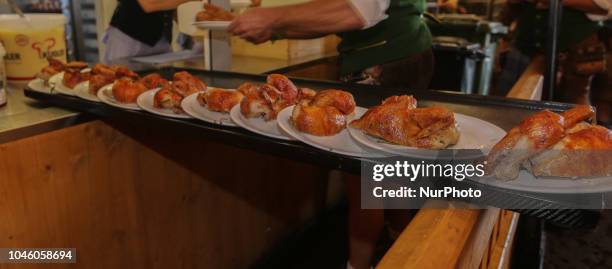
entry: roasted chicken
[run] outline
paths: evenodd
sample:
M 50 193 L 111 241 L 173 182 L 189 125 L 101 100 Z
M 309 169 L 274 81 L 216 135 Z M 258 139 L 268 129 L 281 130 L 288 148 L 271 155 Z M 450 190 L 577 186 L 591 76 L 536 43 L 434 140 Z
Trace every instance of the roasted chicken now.
M 172 109 L 176 113 L 184 113 L 181 107 L 181 103 L 184 98 L 195 93 L 206 90 L 207 86 L 204 82 L 185 71 L 174 73 L 173 82 L 165 85 L 154 95 L 154 106 L 158 108 Z
M 236 105 L 241 101 L 244 96 L 240 91 L 220 89 L 214 88 L 216 89 L 210 89 L 198 95 L 197 99 L 200 104 L 207 107 L 211 111 L 227 113 Z
M 205 3 L 203 7 L 205 9 L 201 11 L 196 14 L 196 21 L 231 21 L 234 19 L 234 15 L 228 11 L 227 11 L 222 8 L 215 5 L 209 3 Z
M 456 127 L 454 113 L 445 108 L 438 106 L 423 108 L 417 108 L 417 100 L 411 96 L 403 96 L 393 96 L 384 100 L 381 105 L 376 106 L 368 110 L 361 118 L 350 123 L 350 126 L 361 130 L 370 135 L 381 138 L 392 143 L 412 147 L 432 149 L 442 149 L 457 143 L 460 135 Z
M 68 88 L 73 88 L 80 83 L 88 80 L 90 76 L 90 72 L 83 71 L 88 67 L 87 63 L 81 62 L 70 62 L 64 66 L 64 74 L 62 83 Z
M 276 119 L 278 113 L 285 108 L 296 104 L 302 99 L 306 100 L 313 98 L 316 92 L 308 88 L 298 89 L 290 79 L 285 76 L 278 74 L 272 74 L 267 77 L 267 83 L 262 85 L 256 85 L 249 83 L 245 83 L 238 88 L 238 91 L 242 92 L 245 96 L 241 103 L 241 113 L 248 118 L 254 118 L 263 116 L 265 120 L 272 120 Z
M 347 121 L 347 117 L 354 113 L 355 106 L 355 102 L 351 94 L 345 91 L 333 90 L 324 90 L 317 93 L 312 100 L 304 100 L 294 107 L 291 117 L 291 123 L 300 131 L 318 136 L 328 136 L 336 134 L 343 130 L 346 126 Z
M 152 73 L 147 75 L 140 79 L 140 82 L 143 83 L 146 88 L 149 89 L 161 88 L 165 86 L 169 83 L 168 80 L 164 79 L 160 74 L 156 73 Z
M 157 91 L 154 97 L 154 106 L 158 108 L 168 109 L 172 109 L 176 114 L 184 112 L 181 108 L 181 102 L 183 98 L 181 95 L 174 90 L 172 84 L 169 84 Z
M 139 95 L 148 90 L 145 84 L 141 81 L 135 81 L 129 78 L 126 77 L 116 80 L 112 88 L 112 93 L 114 97 L 118 102 L 123 103 L 135 103 Z
M 65 70 L 65 64 L 61 61 L 54 58 L 47 58 L 49 65 L 42 68 L 41 70 L 36 76 L 41 79 L 47 84 L 49 80 L 52 76 L 61 72 Z
M 556 176 L 560 177 L 608 175 L 612 172 L 609 164 L 612 160 L 611 155 L 612 142 L 609 131 L 603 127 L 589 124 L 583 121 L 591 119 L 594 115 L 593 109 L 589 106 L 578 106 L 561 114 L 556 113 L 545 110 L 537 113 L 523 120 L 518 126 L 513 128 L 502 140 L 495 145 L 487 157 L 487 171 L 498 179 L 505 180 L 515 179 L 519 173 L 521 166 L 526 166 L 535 176 Z
M 91 69 L 91 74 L 89 80 L 89 90 L 91 94 L 96 95 L 100 88 L 104 86 L 112 83 L 116 80 L 123 78 L 127 78 L 132 80 L 136 80 L 140 77 L 137 74 L 126 67 L 117 65 L 115 66 L 108 66 L 101 64 L 97 64 Z

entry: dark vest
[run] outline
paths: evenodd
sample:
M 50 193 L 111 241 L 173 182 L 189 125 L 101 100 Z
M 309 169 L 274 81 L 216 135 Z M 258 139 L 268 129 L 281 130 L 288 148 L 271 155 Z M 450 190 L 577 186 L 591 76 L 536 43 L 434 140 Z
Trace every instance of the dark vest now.
M 118 5 L 114 13 L 110 24 L 120 30 L 124 33 L 137 40 L 150 46 L 154 46 L 164 36 L 167 40 L 171 40 L 172 22 L 172 11 L 166 11 L 146 13 L 139 4 L 137 0 L 119 0 Z
M 352 31 L 339 34 L 342 40 L 338 47 L 341 64 L 340 70 L 341 74 L 346 74 L 359 71 L 375 65 L 382 64 L 402 59 L 421 52 L 431 48 L 431 34 L 421 15 L 423 14 L 426 8 L 426 4 L 425 0 L 391 0 L 389 9 L 387 10 L 388 18 L 380 22 L 376 25 L 370 28 L 363 30 Z

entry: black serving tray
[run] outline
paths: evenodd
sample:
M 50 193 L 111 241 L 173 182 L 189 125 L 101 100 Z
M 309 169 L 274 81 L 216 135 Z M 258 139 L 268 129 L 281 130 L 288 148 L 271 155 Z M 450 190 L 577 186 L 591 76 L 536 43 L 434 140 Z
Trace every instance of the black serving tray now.
M 70 109 L 87 113 L 106 118 L 127 121 L 145 126 L 152 124 L 165 130 L 185 131 L 196 134 L 201 138 L 259 152 L 339 170 L 358 175 L 360 172 L 362 159 L 338 154 L 314 148 L 300 142 L 279 140 L 256 134 L 238 127 L 231 127 L 216 125 L 193 119 L 176 119 L 156 115 L 143 111 L 132 111 L 114 107 L 101 103 L 88 101 L 77 97 L 41 92 L 26 88 L 23 93 L 28 97 Z M 546 109 L 559 112 L 569 109 L 573 105 L 560 103 L 523 100 L 489 96 L 469 95 L 457 93 L 433 91 L 414 91 L 365 85 L 348 84 L 326 81 L 292 78 L 293 82 L 300 87 L 308 87 L 316 90 L 333 88 L 346 90 L 353 94 L 358 105 L 364 107 L 370 107 L 378 104 L 389 95 L 410 94 L 416 97 L 420 106 L 442 105 L 456 112 L 477 117 L 497 125 L 503 129 L 508 130 L 519 123 L 523 118 L 539 110 Z M 536 205 L 544 210 L 515 210 L 528 214 L 551 220 L 560 225 L 571 227 L 584 226 L 586 220 L 592 219 L 593 212 L 568 208 L 562 199 L 537 197 L 526 193 L 501 189 L 496 189 L 495 195 L 490 195 L 477 202 L 488 205 L 507 208 L 528 203 Z M 266 75 L 255 75 L 216 71 L 208 71 L 186 68 L 163 67 L 165 68 L 143 70 L 138 73 L 144 74 L 158 72 L 169 79 L 177 71 L 187 71 L 205 81 L 208 85 L 225 88 L 235 88 L 245 82 L 263 83 L 266 79 Z M 465 184 L 483 187 L 479 183 L 464 181 Z

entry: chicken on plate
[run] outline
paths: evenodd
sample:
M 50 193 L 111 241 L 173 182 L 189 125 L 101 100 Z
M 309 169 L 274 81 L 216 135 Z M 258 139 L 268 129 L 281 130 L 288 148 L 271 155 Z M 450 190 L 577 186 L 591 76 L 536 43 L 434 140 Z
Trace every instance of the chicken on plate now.
M 83 71 L 88 67 L 87 63 L 81 62 L 70 62 L 64 66 L 64 74 L 62 83 L 68 88 L 73 88 L 80 83 L 88 80 L 90 76 L 90 72 Z
M 244 96 L 240 91 L 213 88 L 199 94 L 197 98 L 198 102 L 203 106 L 205 106 L 211 111 L 226 113 L 229 113 L 230 110 L 241 101 Z
M 100 88 L 104 86 L 112 83 L 116 80 L 123 78 L 127 78 L 132 80 L 136 80 L 140 77 L 136 73 L 124 66 L 108 66 L 101 64 L 97 64 L 92 68 L 89 83 L 89 90 L 91 94 L 96 95 Z
M 208 3 L 204 3 L 204 9 L 196 14 L 196 21 L 231 21 L 234 19 L 234 15 L 230 12 L 225 10 L 222 8 L 215 5 Z
M 612 131 L 603 127 L 584 122 L 595 116 L 592 107 L 581 105 L 560 114 L 545 110 L 528 117 L 515 127 L 500 141 L 493 148 L 487 157 L 487 171 L 500 180 L 511 180 L 517 178 L 521 167 L 525 167 L 535 176 L 570 177 L 581 177 L 608 176 L 612 175 Z
M 154 106 L 158 108 L 171 109 L 177 114 L 184 113 L 181 107 L 181 103 L 184 98 L 192 94 L 206 90 L 208 86 L 204 82 L 187 72 L 183 71 L 174 74 L 173 78 L 173 82 L 165 85 L 154 95 Z
M 262 117 L 267 121 L 276 119 L 278 113 L 285 108 L 296 104 L 301 100 L 308 100 L 313 98 L 316 93 L 314 90 L 304 88 L 298 89 L 290 79 L 285 76 L 278 74 L 272 74 L 267 77 L 267 84 L 259 85 L 248 83 L 242 85 L 237 89 L 245 96 L 240 103 L 241 113 L 248 118 L 253 118 Z
M 392 143 L 405 146 L 432 149 L 443 149 L 458 142 L 460 136 L 456 124 L 453 112 L 443 107 L 438 106 L 422 108 L 417 108 L 417 100 L 411 96 L 393 96 L 384 100 L 381 105 L 376 106 L 368 110 L 361 118 L 350 123 L 351 127 L 361 130 L 368 134 L 385 140 Z
M 291 117 L 291 122 L 299 131 L 318 136 L 328 136 L 336 134 L 342 131 L 346 126 L 348 118 L 353 114 L 356 106 L 352 94 L 345 91 L 331 89 L 318 92 L 311 100 L 302 100 L 299 104 L 294 107 Z

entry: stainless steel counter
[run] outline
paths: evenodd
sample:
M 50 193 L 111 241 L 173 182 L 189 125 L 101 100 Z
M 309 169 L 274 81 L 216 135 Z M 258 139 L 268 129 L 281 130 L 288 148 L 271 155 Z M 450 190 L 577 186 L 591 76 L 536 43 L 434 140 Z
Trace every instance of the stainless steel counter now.
M 76 124 L 94 118 L 90 116 L 60 108 L 49 106 L 25 97 L 23 93 L 24 84 L 9 85 L 8 94 L 8 103 L 5 107 L 0 107 L 0 144 L 38 134 L 55 130 Z M 316 59 L 312 57 L 308 58 L 289 60 L 285 60 L 234 56 L 232 63 L 232 67 L 228 71 L 251 74 L 259 74 L 278 69 L 307 62 Z M 198 59 L 172 63 L 171 66 L 196 68 L 203 69 L 203 61 Z M 141 65 L 125 62 L 131 67 L 137 69 L 142 69 L 160 66 Z

